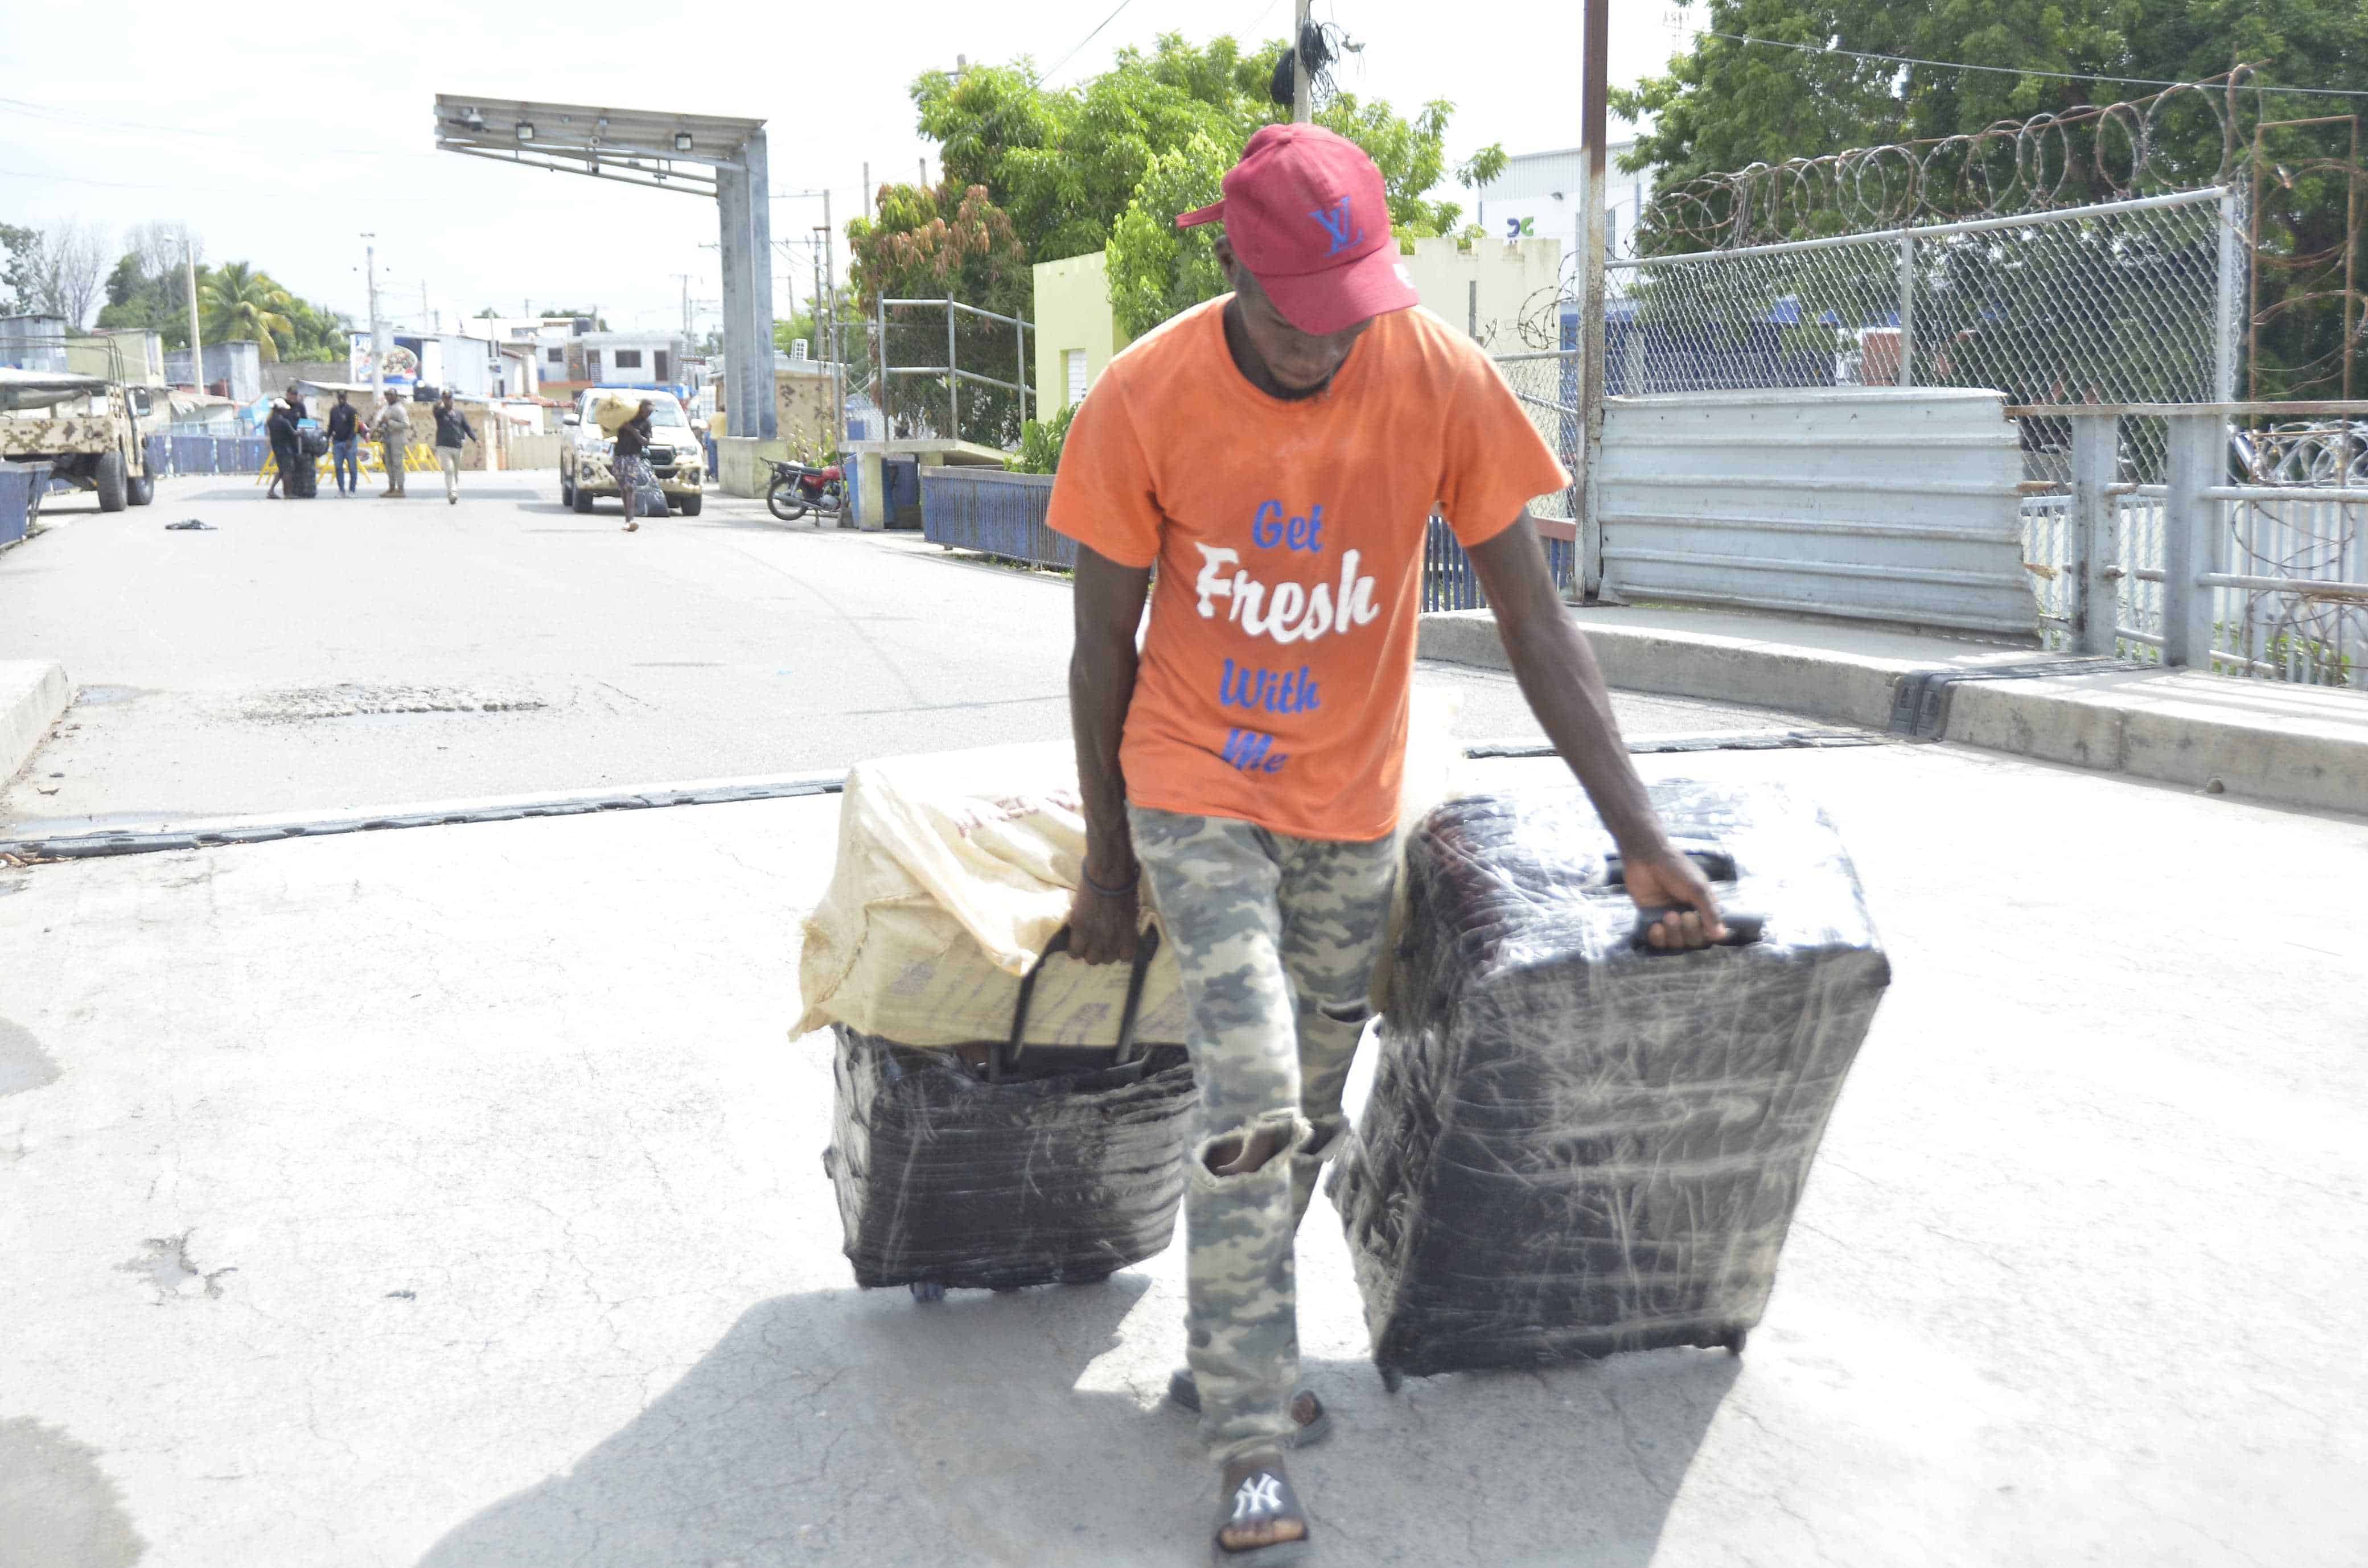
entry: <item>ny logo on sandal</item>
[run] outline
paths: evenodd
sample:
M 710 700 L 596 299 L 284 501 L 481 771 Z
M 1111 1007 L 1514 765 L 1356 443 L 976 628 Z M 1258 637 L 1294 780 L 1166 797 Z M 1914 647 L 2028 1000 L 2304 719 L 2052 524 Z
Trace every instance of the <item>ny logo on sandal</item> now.
M 1270 1473 L 1259 1473 L 1245 1479 L 1236 1490 L 1232 1518 L 1235 1524 L 1279 1513 L 1282 1509 L 1281 1479 Z

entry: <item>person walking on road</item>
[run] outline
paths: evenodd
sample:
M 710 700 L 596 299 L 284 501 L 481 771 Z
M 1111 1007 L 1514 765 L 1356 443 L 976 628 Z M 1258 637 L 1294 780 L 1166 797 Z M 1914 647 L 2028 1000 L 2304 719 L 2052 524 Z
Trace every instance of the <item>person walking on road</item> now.
M 359 489 L 359 472 L 358 450 L 359 442 L 359 413 L 349 403 L 347 392 L 341 390 L 336 393 L 336 400 L 327 415 L 327 429 L 331 446 L 333 471 L 340 498 L 347 498 Z
M 403 405 L 401 392 L 395 389 L 387 389 L 384 393 L 384 405 L 377 412 L 370 432 L 381 446 L 387 485 L 381 497 L 403 497 L 405 494 L 404 466 L 409 442 L 409 417 Z
M 1340 1104 L 1401 858 L 1397 830 L 1427 521 L 1436 506 L 1471 554 L 1523 692 L 1617 841 L 1653 947 L 1697 949 L 1725 934 L 1702 872 L 1673 848 L 1626 754 L 1600 672 L 1552 580 L 1527 504 L 1569 480 L 1484 351 L 1417 305 L 1392 237 L 1382 174 L 1354 143 L 1312 125 L 1265 127 L 1224 180 L 1224 200 L 1176 222 L 1226 225 L 1213 250 L 1233 292 L 1168 321 L 1116 358 L 1077 411 L 1050 503 L 1050 526 L 1077 541 L 1069 694 L 1088 842 L 1070 918 L 1076 956 L 1100 964 L 1132 958 L 1146 893 L 1181 969 L 1200 1101 L 1187 1188 L 1189 1367 L 1171 1379 L 1170 1400 L 1194 1411 L 1221 1476 L 1214 1557 L 1264 1568 L 1308 1551 L 1310 1520 L 1289 1483 L 1282 1453 L 1326 1434 L 1331 1415 L 1298 1381 L 1293 1235 L 1346 1127 Z
M 642 489 L 655 486 L 655 478 L 643 455 L 653 437 L 653 401 L 642 399 L 633 416 L 620 425 L 616 432 L 612 465 L 627 519 L 624 531 L 639 530 L 639 499 Z
M 457 505 L 461 458 L 465 441 L 478 439 L 477 434 L 465 417 L 455 406 L 451 392 L 448 388 L 442 393 L 434 408 L 437 456 L 443 477 L 449 505 Z
M 274 471 L 266 493 L 266 499 L 282 498 L 283 487 L 287 497 L 292 499 L 297 492 L 290 477 L 300 459 L 297 397 L 292 389 L 272 403 L 266 422 L 266 431 L 273 456 Z

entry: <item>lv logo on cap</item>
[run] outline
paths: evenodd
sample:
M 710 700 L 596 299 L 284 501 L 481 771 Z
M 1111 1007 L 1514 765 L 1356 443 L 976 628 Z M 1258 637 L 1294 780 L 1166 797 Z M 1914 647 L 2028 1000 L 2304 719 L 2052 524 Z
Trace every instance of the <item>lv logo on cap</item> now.
M 1351 200 L 1344 196 L 1331 210 L 1314 210 L 1307 214 L 1321 225 L 1329 235 L 1330 243 L 1326 255 L 1335 255 L 1351 245 L 1361 242 L 1363 235 L 1361 225 L 1355 225 L 1352 233 Z

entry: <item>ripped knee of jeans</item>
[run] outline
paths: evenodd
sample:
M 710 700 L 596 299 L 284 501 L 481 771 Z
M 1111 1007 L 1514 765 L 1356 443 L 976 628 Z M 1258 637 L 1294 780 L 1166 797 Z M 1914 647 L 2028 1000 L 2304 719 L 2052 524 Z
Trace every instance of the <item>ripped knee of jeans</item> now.
M 1317 1010 L 1323 1017 L 1337 1023 L 1361 1026 L 1374 1016 L 1370 1002 L 1361 996 L 1346 1002 L 1319 1004 Z
M 1212 1187 L 1240 1181 L 1269 1167 L 1281 1156 L 1298 1154 L 1308 1143 L 1314 1129 L 1296 1110 L 1283 1109 L 1259 1114 L 1235 1131 L 1205 1138 L 1194 1151 L 1193 1174 L 1195 1180 Z

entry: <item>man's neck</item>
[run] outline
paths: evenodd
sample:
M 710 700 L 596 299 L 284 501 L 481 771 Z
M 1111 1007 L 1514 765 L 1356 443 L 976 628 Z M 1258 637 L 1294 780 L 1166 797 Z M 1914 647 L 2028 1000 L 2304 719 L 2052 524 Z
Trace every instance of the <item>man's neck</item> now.
M 1256 389 L 1282 401 L 1304 401 L 1318 396 L 1328 389 L 1331 378 L 1313 387 L 1298 390 L 1283 386 L 1272 375 L 1241 324 L 1239 299 L 1229 299 L 1223 312 L 1224 336 L 1231 358 L 1239 371 Z

